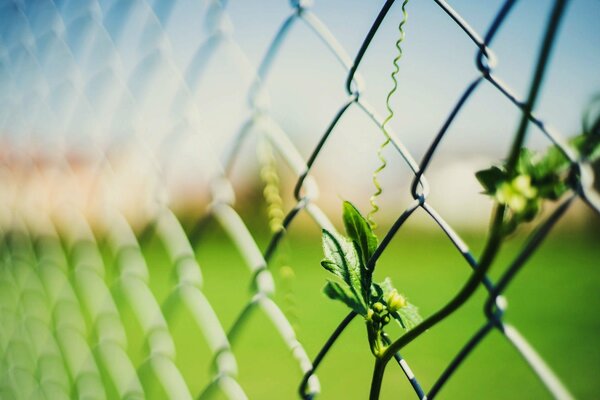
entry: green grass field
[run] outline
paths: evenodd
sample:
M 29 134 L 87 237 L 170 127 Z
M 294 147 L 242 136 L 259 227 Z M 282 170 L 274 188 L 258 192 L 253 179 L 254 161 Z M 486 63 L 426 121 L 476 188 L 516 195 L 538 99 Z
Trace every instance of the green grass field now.
M 562 229 L 544 243 L 506 293 L 510 304 L 505 319 L 515 325 L 551 366 L 577 398 L 592 399 L 600 396 L 600 349 L 598 345 L 600 293 L 598 230 L 576 235 Z M 276 300 L 297 329 L 298 337 L 312 358 L 348 311 L 342 304 L 326 299 L 321 291 L 328 274 L 320 266 L 321 253 L 319 232 L 315 228 L 307 230 L 292 230 L 271 265 L 277 284 Z M 390 275 L 397 287 L 419 306 L 423 316 L 429 315 L 456 293 L 470 272 L 467 265 L 445 237 L 437 231 L 424 232 L 408 228 L 399 232 L 377 266 L 376 281 Z M 529 399 L 551 398 L 511 345 L 497 332 L 493 332 L 471 355 L 441 392 L 439 398 Z M 298 366 L 266 316 L 257 311 L 252 316 L 233 345 L 239 368 L 239 381 L 251 399 L 295 399 L 301 375 Z M 226 330 L 250 298 L 250 275 L 236 249 L 213 222 L 202 233 L 196 250 L 204 279 L 204 291 Z M 484 291 L 480 289 L 464 308 L 405 348 L 403 354 L 427 391 L 456 352 L 484 321 L 482 309 Z M 342 336 L 319 370 L 323 399 L 367 399 L 374 357 L 369 352 L 364 324 L 357 318 Z M 177 348 L 176 362 L 193 394 L 197 394 L 209 382 L 211 357 L 201 331 L 194 328 L 189 315 L 181 311 L 171 320 L 170 329 Z M 151 235 L 144 245 L 144 252 L 150 268 L 150 286 L 158 300 L 163 301 L 174 286 L 164 247 Z M 136 367 L 143 363 L 145 352 L 140 329 L 128 308 L 123 306 L 119 310 L 128 335 L 128 354 Z M 384 379 L 383 398 L 414 398 L 410 387 L 397 365 L 390 363 Z M 517 236 L 504 249 L 491 274 L 496 277 L 515 253 L 523 237 Z M 482 246 L 484 234 L 469 234 L 464 237 L 476 254 Z M 163 398 L 150 378 L 143 383 L 149 398 Z M 281 274 L 281 265 L 293 266 L 294 278 Z M 115 279 L 115 270 L 108 266 L 106 279 L 109 284 Z M 105 265 L 113 266 L 112 256 L 105 251 Z M 401 332 L 392 330 L 392 337 Z
M 598 346 L 600 291 L 598 232 L 586 235 L 559 232 L 545 242 L 507 292 L 509 303 L 506 319 L 520 330 L 578 398 L 596 398 L 600 393 L 600 350 Z M 347 312 L 343 305 L 327 299 L 320 293 L 328 274 L 318 265 L 321 258 L 319 232 L 291 233 L 272 267 L 278 286 L 277 300 L 297 329 L 299 338 L 312 358 Z M 426 317 L 456 293 L 471 271 L 442 233 L 406 230 L 399 233 L 378 265 L 377 279 L 389 275 L 397 286 L 418 306 Z M 464 363 L 440 394 L 440 398 L 549 398 L 548 394 L 511 345 L 497 332 L 493 332 Z M 265 316 L 256 312 L 233 347 L 239 364 L 239 379 L 250 398 L 263 399 L 295 398 L 300 376 L 298 367 Z M 250 275 L 234 247 L 214 226 L 205 231 L 197 250 L 205 281 L 204 290 L 226 330 L 249 298 Z M 480 289 L 474 298 L 453 316 L 411 344 L 403 354 L 427 390 L 460 347 L 484 321 L 482 309 L 485 293 Z M 322 398 L 367 398 L 373 359 L 369 351 L 363 323 L 357 318 L 334 347 L 318 374 L 322 384 Z M 189 332 L 183 316 L 180 325 L 172 328 L 179 345 L 178 363 L 194 393 L 207 381 L 208 357 L 199 332 Z M 390 364 L 385 376 L 383 398 L 411 398 L 411 389 L 398 366 Z M 168 272 L 160 266 L 157 246 L 150 246 L 157 293 L 167 293 L 162 286 Z M 505 248 L 492 273 L 495 277 L 515 253 L 522 238 L 516 236 Z M 471 234 L 465 238 L 476 253 L 482 245 L 483 235 Z M 296 273 L 293 279 L 281 277 L 280 265 L 291 265 Z

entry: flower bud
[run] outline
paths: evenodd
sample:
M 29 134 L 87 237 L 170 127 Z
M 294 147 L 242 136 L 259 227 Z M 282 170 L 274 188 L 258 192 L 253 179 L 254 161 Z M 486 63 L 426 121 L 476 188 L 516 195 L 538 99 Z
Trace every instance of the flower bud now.
M 396 311 L 406 306 L 407 304 L 406 300 L 403 296 L 398 293 L 396 289 L 394 289 L 390 294 L 388 297 L 387 302 L 389 307 L 391 311 Z
M 370 320 L 373 318 L 374 312 L 373 310 L 369 308 L 367 312 L 367 319 Z
M 384 306 L 381 302 L 377 302 L 373 304 L 373 308 L 375 312 L 379 313 L 384 310 Z
M 531 177 L 527 175 L 519 175 L 513 179 L 511 183 L 513 190 L 520 193 L 523 196 L 528 199 L 533 199 L 537 194 L 537 189 L 531 185 Z

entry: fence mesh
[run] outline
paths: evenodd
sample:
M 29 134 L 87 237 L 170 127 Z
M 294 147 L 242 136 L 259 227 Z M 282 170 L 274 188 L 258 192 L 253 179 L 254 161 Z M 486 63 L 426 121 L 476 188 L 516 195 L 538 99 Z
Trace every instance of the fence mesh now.
M 379 131 L 385 120 L 362 95 L 361 62 L 385 18 L 400 19 L 392 0 L 386 0 L 355 56 L 350 56 L 307 1 L 291 1 L 288 18 L 281 22 L 257 68 L 235 39 L 225 0 L 203 2 L 202 41 L 195 46 L 192 58 L 183 63 L 173 57 L 173 44 L 165 29 L 178 2 L 144 1 L 2 1 L 0 32 L 0 115 L 5 145 L 2 173 L 7 191 L 3 196 L 1 269 L 0 390 L 3 398 L 144 397 L 150 381 L 169 399 L 206 398 L 220 391 L 230 398 L 247 398 L 238 381 L 236 359 L 231 344 L 245 334 L 245 324 L 256 313 L 263 313 L 289 349 L 303 378 L 298 380 L 300 397 L 313 398 L 321 391 L 316 372 L 335 341 L 356 316 L 352 313 L 345 317 L 318 354 L 309 356 L 296 336 L 294 328 L 274 298 L 275 284 L 269 264 L 294 220 L 304 212 L 321 228 L 334 230 L 334 226 L 314 201 L 319 188 L 311 170 L 350 109 L 362 112 Z M 488 292 L 485 321 L 428 390 L 398 352 L 395 358 L 419 399 L 434 398 L 456 369 L 489 333 L 497 330 L 515 348 L 555 398 L 568 399 L 572 395 L 516 327 L 502 321 L 506 302 L 503 292 L 577 196 L 599 211 L 590 166 L 577 160 L 561 135 L 534 114 L 535 100 L 566 1 L 556 0 L 547 27 L 529 97 L 522 99 L 494 73 L 495 57 L 490 45 L 516 2 L 504 1 L 484 35 L 479 33 L 446 2 L 439 0 L 434 2 L 474 44 L 478 75 L 464 90 L 419 162 L 388 125 L 387 130 L 392 145 L 413 175 L 410 203 L 386 233 L 371 263 L 376 262 L 403 224 L 420 208 L 436 223 L 474 272 L 459 295 L 425 322 L 429 329 L 463 304 L 465 294 L 482 284 Z M 550 141 L 560 147 L 579 168 L 583 182 L 578 192 L 564 200 L 540 225 L 501 276 L 494 281 L 485 275 L 487 261 L 475 257 L 461 238 L 428 201 L 427 169 L 464 104 L 485 84 L 494 88 L 521 112 L 523 135 L 529 123 L 537 126 Z M 175 160 L 163 157 L 162 149 L 172 141 L 190 138 L 210 180 L 210 206 L 191 235 L 209 219 L 216 220 L 243 258 L 250 273 L 251 296 L 227 330 L 203 291 L 203 279 L 189 235 L 165 200 L 164 177 Z M 346 96 L 306 160 L 269 108 L 267 82 L 279 55 L 286 46 L 293 26 L 302 23 L 321 41 L 346 72 L 345 86 L 338 89 Z M 168 255 L 166 263 L 177 280 L 160 300 L 150 288 L 150 271 L 134 225 L 116 205 L 122 193 L 110 198 L 93 198 L 104 179 L 117 179 L 113 155 L 122 136 L 132 137 L 137 150 L 153 169 L 157 183 L 152 188 L 152 229 Z M 295 204 L 272 224 L 273 233 L 265 249 L 261 249 L 235 207 L 235 188 L 230 173 L 243 147 L 251 145 L 250 136 L 260 139 L 264 159 L 281 158 L 297 179 L 293 192 Z M 215 158 L 207 143 L 190 128 L 198 119 L 197 89 L 215 56 L 224 47 L 233 53 L 251 83 L 247 95 L 251 110 L 244 121 L 231 116 L 240 127 L 222 160 Z M 184 308 L 210 348 L 213 371 L 211 381 L 197 393 L 192 393 L 176 363 L 175 346 L 169 327 L 172 318 Z M 126 307 L 139 326 L 145 351 L 138 361 L 131 358 L 121 312 Z M 74 176 L 80 184 L 51 200 L 40 198 L 44 184 L 60 184 L 58 171 Z M 73 206 L 79 195 L 100 206 L 97 215 L 85 214 Z M 83 166 L 68 151 L 73 145 L 94 161 Z M 26 189 L 15 183 L 24 169 L 31 183 Z M 405 336 L 407 345 L 425 330 L 417 328 Z M 92 225 L 99 222 L 106 233 L 100 240 Z M 32 144 L 47 148 L 42 159 L 31 148 Z M 162 92 L 164 79 L 174 81 L 171 92 Z M 108 272 L 107 260 L 114 260 L 115 272 Z M 159 110 L 155 115 L 141 112 L 148 109 Z

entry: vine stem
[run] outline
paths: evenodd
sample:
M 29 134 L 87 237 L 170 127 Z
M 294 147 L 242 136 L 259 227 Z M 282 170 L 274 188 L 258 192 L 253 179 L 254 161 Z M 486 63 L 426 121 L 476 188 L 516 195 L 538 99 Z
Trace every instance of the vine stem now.
M 392 356 L 425 331 L 450 315 L 470 298 L 481 282 L 494 260 L 501 247 L 503 239 L 503 225 L 506 206 L 502 204 L 497 204 L 494 209 L 488 238 L 477 268 L 463 287 L 455 297 L 441 309 L 391 344 L 376 362 L 371 389 L 371 400 L 376 400 L 379 394 L 383 372 L 378 369 L 384 369 Z M 552 47 L 567 0 L 556 0 L 550 18 L 538 59 L 528 96 L 517 132 L 508 156 L 507 173 L 513 174 L 517 164 L 519 153 L 525 141 L 529 118 L 537 99 Z
M 381 386 L 385 370 L 386 362 L 380 358 L 376 358 L 374 366 L 373 374 L 369 398 L 371 400 L 379 400 Z
M 445 318 L 457 309 L 469 298 L 479 285 L 492 263 L 501 246 L 502 240 L 502 223 L 505 211 L 505 206 L 499 204 L 495 209 L 493 216 L 491 232 L 480 260 L 481 260 L 478 267 L 467 282 L 456 296 L 440 310 L 428 318 L 416 327 L 408 332 L 390 345 L 383 354 L 381 359 L 385 365 L 393 356 L 397 352 L 425 331 Z

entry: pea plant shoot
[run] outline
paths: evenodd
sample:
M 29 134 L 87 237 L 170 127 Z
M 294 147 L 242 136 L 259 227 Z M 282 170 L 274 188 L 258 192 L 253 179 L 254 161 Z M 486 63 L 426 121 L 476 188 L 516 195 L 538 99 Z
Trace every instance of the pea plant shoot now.
M 343 220 L 346 236 L 323 229 L 322 241 L 324 257 L 320 264 L 336 278 L 328 281 L 324 289 L 324 294 L 331 299 L 342 302 L 351 309 L 353 313 L 364 317 L 370 349 L 376 360 L 370 398 L 378 400 L 381 382 L 386 364 L 395 353 L 425 330 L 444 318 L 463 303 L 475 289 L 494 259 L 501 244 L 520 224 L 534 220 L 540 213 L 545 201 L 556 201 L 569 191 L 579 192 L 581 183 L 579 162 L 592 163 L 600 161 L 600 112 L 593 122 L 584 126 L 583 133 L 568 140 L 570 154 L 556 144 L 539 153 L 523 146 L 519 149 L 512 166 L 507 162 L 477 172 L 476 176 L 484 189 L 484 194 L 492 197 L 496 205 L 492 228 L 493 233 L 479 264 L 480 268 L 447 307 L 423 321 L 416 307 L 394 287 L 390 279 L 386 278 L 380 283 L 372 282 L 375 264 L 371 260 L 378 248 L 378 240 L 369 221 L 348 201 L 343 202 Z M 406 333 L 397 340 L 391 343 L 383 329 L 394 320 Z
M 329 280 L 324 288 L 325 295 L 334 300 L 338 300 L 348 306 L 351 310 L 365 319 L 367 333 L 371 351 L 375 357 L 381 357 L 387 348 L 384 338 L 384 327 L 393 321 L 397 322 L 402 329 L 408 330 L 417 325 L 421 320 L 417 308 L 395 289 L 389 277 L 380 283 L 373 282 L 373 267 L 369 268 L 369 261 L 378 247 L 378 240 L 369 223 L 350 202 L 344 201 L 343 206 L 343 221 L 347 237 L 324 229 L 322 238 L 323 250 L 325 258 L 321 261 L 321 265 L 335 276 L 336 280 Z
M 578 191 L 580 179 L 578 170 L 565 153 L 557 145 L 549 147 L 545 152 L 536 152 L 526 148 L 520 149 L 514 171 L 510 174 L 506 164 L 492 167 L 477 172 L 476 176 L 484 189 L 484 193 L 490 196 L 499 204 L 505 206 L 504 220 L 502 224 L 502 232 L 507 235 L 513 232 L 522 223 L 531 221 L 540 213 L 544 200 L 556 201 L 569 190 Z M 572 138 L 568 143 L 579 160 L 592 163 L 600 159 L 600 115 L 592 124 L 584 124 L 583 133 Z
M 562 214 L 576 194 L 598 210 L 596 204 L 587 197 L 588 182 L 584 182 L 584 170 L 592 163 L 600 159 L 600 112 L 592 122 L 584 126 L 583 132 L 566 143 L 557 143 L 544 151 L 534 151 L 526 147 L 527 128 L 533 120 L 554 141 L 555 139 L 532 114 L 537 100 L 559 24 L 566 2 L 557 1 L 552 11 L 542 43 L 526 100 L 517 104 L 523 113 L 505 162 L 477 172 L 476 177 L 484 188 L 484 194 L 493 198 L 494 205 L 486 239 L 480 256 L 476 260 L 467 249 L 463 254 L 473 269 L 469 278 L 452 298 L 436 311 L 422 319 L 417 310 L 393 285 L 388 277 L 380 283 L 373 282 L 375 263 L 378 257 L 378 240 L 373 231 L 376 226 L 373 216 L 379 210 L 377 200 L 382 191 L 377 175 L 388 165 L 382 151 L 392 140 L 386 126 L 394 116 L 390 101 L 397 88 L 398 63 L 402 55 L 401 44 L 404 38 L 403 26 L 407 18 L 405 0 L 402 5 L 403 18 L 399 26 L 400 36 L 396 44 L 398 55 L 394 60 L 393 86 L 386 100 L 388 115 L 380 126 L 386 139 L 377 151 L 380 164 L 372 176 L 376 192 L 370 197 L 371 211 L 365 219 L 351 203 L 343 202 L 343 219 L 346 236 L 325 230 L 322 237 L 324 256 L 321 265 L 336 277 L 325 284 L 324 293 L 331 299 L 342 302 L 353 311 L 340 324 L 315 359 L 314 366 L 305 376 L 300 388 L 302 395 L 307 381 L 339 335 L 355 316 L 361 315 L 365 322 L 370 349 L 375 359 L 369 399 L 378 400 L 387 363 L 393 358 L 400 359 L 398 352 L 425 332 L 448 317 L 463 306 L 484 281 L 489 291 L 489 298 L 485 311 L 492 328 L 505 329 L 500 315 L 488 313 L 488 303 L 492 309 L 505 288 Z M 508 236 L 524 223 L 532 221 L 539 215 L 547 201 L 557 201 L 567 193 L 572 194 L 570 198 L 532 232 L 516 259 L 503 274 L 497 283 L 491 281 L 487 275 Z M 450 365 L 431 390 L 431 398 L 470 350 L 465 346 L 465 352 L 458 355 L 456 365 Z M 405 331 L 394 341 L 390 340 L 384 330 L 393 320 Z M 427 156 L 416 173 L 420 179 L 428 162 Z M 495 78 L 486 70 L 485 78 L 496 85 Z M 423 194 L 421 206 L 432 214 Z M 432 155 L 440 140 L 430 147 Z M 445 134 L 448 124 L 440 132 L 439 138 Z M 490 57 L 482 48 L 481 56 Z M 448 125 L 457 113 L 452 112 Z M 471 88 L 462 99 L 470 95 Z M 424 393 L 419 387 L 418 396 Z M 471 87 L 476 88 L 477 80 Z M 455 239 L 450 239 L 459 247 Z M 398 226 L 404 221 L 399 219 Z

